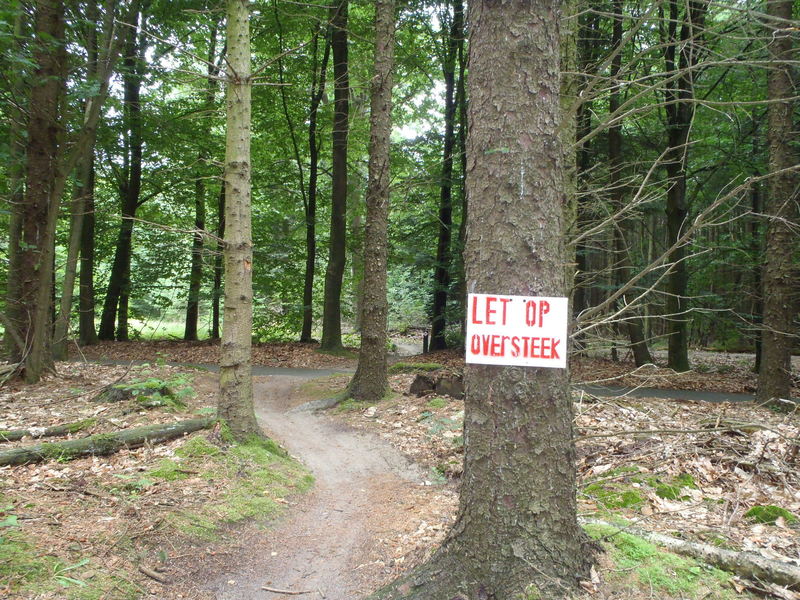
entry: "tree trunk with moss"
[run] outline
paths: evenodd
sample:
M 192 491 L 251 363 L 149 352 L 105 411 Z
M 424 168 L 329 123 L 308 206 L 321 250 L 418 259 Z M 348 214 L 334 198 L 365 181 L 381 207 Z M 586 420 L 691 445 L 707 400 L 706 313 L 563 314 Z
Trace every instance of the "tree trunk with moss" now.
M 249 4 L 246 0 L 227 0 L 227 81 L 226 100 L 225 219 L 224 258 L 225 269 L 223 326 L 220 359 L 220 396 L 218 410 L 219 417 L 227 422 L 235 439 L 242 441 L 253 435 L 262 435 L 255 417 L 253 402 L 251 348 L 253 301 L 252 278 L 251 188 L 251 78 L 250 55 Z
M 350 396 L 358 400 L 376 402 L 382 398 L 388 387 L 387 366 L 387 319 L 388 311 L 387 288 L 387 268 L 388 246 L 387 232 L 389 208 L 390 146 L 394 50 L 395 12 L 395 0 L 377 0 L 375 24 L 376 31 L 374 69 L 371 92 L 369 174 L 366 198 L 367 213 L 364 246 L 364 271 L 361 324 L 361 345 L 357 370 L 349 387 Z
M 466 372 L 465 431 L 465 459 L 459 509 L 453 529 L 428 563 L 373 596 L 377 599 L 474 600 L 507 600 L 530 597 L 565 598 L 588 576 L 590 560 L 585 536 L 577 523 L 573 415 L 567 370 L 468 365 Z M 540 296 L 566 295 L 562 153 L 559 142 L 559 5 L 555 0 L 476 1 L 470 4 L 469 129 L 467 151 L 467 192 L 470 197 L 466 255 L 467 285 L 470 292 Z

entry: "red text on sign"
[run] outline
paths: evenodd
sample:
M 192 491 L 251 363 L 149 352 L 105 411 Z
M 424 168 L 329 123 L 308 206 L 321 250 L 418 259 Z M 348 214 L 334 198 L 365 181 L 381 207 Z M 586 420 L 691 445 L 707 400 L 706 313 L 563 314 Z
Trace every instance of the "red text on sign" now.
M 482 334 L 471 335 L 470 344 L 470 352 L 474 355 L 479 355 L 497 357 L 515 357 L 548 359 L 559 360 L 559 347 L 561 339 L 549 337 L 514 336 Z

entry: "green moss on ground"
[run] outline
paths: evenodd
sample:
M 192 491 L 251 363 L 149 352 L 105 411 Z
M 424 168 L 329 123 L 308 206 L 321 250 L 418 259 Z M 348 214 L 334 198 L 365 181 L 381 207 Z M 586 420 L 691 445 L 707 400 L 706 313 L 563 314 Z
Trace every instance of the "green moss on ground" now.
M 609 581 L 626 589 L 637 587 L 644 590 L 650 590 L 652 596 L 665 600 L 675 598 L 686 600 L 731 600 L 742 597 L 730 588 L 731 574 L 691 559 L 666 551 L 643 539 L 610 526 L 592 524 L 584 527 L 589 536 L 596 540 L 601 540 L 606 551 L 615 568 L 607 572 L 606 577 Z
M 749 518 L 759 523 L 766 524 L 775 525 L 779 518 L 783 518 L 787 524 L 792 524 L 798 522 L 798 517 L 789 511 L 780 507 L 773 505 L 756 505 L 751 508 L 745 513 L 745 517 Z

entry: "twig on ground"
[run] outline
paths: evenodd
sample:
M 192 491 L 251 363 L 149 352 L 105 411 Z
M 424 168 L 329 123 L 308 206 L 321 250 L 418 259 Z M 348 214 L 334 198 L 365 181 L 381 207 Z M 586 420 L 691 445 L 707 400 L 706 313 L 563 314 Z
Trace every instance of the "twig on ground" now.
M 262 586 L 262 590 L 270 592 L 275 594 L 294 595 L 300 595 L 313 593 L 313 590 L 298 591 L 292 590 L 285 590 L 276 588 L 272 588 L 267 586 Z
M 142 565 L 138 565 L 138 570 L 145 575 L 163 584 L 167 584 L 170 582 L 169 578 L 157 572 Z

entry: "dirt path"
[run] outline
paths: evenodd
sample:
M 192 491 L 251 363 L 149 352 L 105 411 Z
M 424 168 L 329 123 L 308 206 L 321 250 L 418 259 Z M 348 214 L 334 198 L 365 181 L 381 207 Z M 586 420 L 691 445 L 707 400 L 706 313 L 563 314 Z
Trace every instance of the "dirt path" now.
M 222 574 L 205 587 L 218 599 L 284 598 L 288 596 L 262 590 L 263 586 L 290 591 L 309 591 L 298 598 L 324 598 L 328 600 L 354 600 L 374 589 L 386 577 L 388 560 L 373 560 L 381 554 L 382 534 L 409 526 L 408 507 L 415 504 L 414 497 L 425 491 L 422 472 L 378 437 L 353 430 L 313 413 L 291 411 L 301 400 L 295 390 L 305 379 L 297 376 L 271 376 L 255 378 L 256 412 L 266 431 L 310 468 L 316 479 L 315 490 L 300 500 L 274 528 L 270 528 L 242 560 L 239 570 Z

